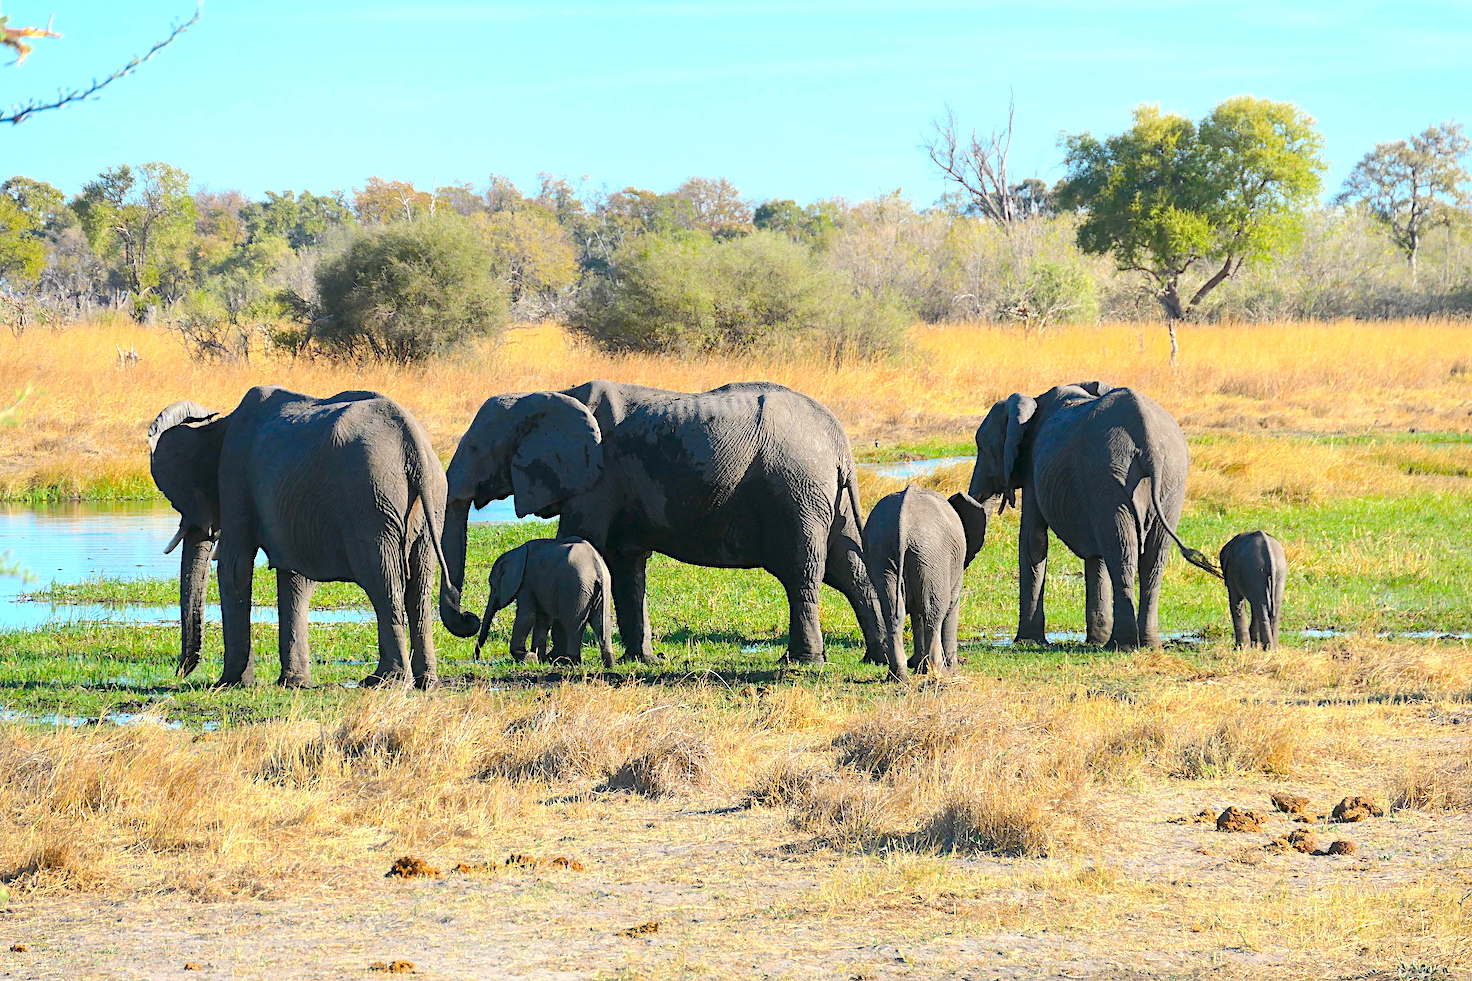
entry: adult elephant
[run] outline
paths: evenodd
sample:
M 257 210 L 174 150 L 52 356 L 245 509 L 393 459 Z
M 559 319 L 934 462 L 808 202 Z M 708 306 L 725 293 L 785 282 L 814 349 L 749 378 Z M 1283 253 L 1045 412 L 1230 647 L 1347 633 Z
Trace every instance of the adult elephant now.
M 443 470 L 423 428 L 399 405 L 373 392 L 345 392 L 322 400 L 275 387 L 256 387 L 226 416 L 185 400 L 166 407 L 148 429 L 151 471 L 157 485 L 182 517 L 167 552 L 184 542 L 181 564 L 181 652 L 177 670 L 186 677 L 199 663 L 211 551 L 217 552 L 225 660 L 219 684 L 250 684 L 254 678 L 250 625 L 253 564 L 257 550 L 264 550 L 278 582 L 280 684 L 295 687 L 311 684 L 307 628 L 310 597 L 318 581 L 350 581 L 361 585 L 373 604 L 378 624 L 378 664 L 364 684 L 411 677 L 422 688 L 435 682 L 433 579 L 437 557 L 446 596 L 456 591 L 443 580 L 444 562 L 439 552 L 446 488 Z
M 1144 395 L 1096 381 L 1056 387 L 1035 398 L 1017 392 L 993 405 L 975 434 L 977 454 L 969 491 L 976 500 L 1015 504 L 1015 490 L 1023 491 L 1019 540 L 1019 614 L 1017 640 L 1046 643 L 1043 602 L 1049 529 L 1076 555 L 1085 560 L 1087 642 L 1123 648 L 1159 644 L 1158 603 L 1161 580 L 1184 500 L 1190 453 L 1182 430 L 1166 410 Z M 1189 560 L 1200 564 L 1205 558 L 1181 545 Z
M 484 402 L 450 461 L 444 549 L 451 583 L 441 594 L 441 621 L 456 636 L 475 636 L 479 623 L 474 614 L 460 610 L 469 509 L 514 494 L 517 514 L 560 517 L 558 535 L 585 538 L 601 552 L 611 573 L 614 607 L 627 659 L 653 661 L 646 602 L 646 562 L 655 550 L 684 562 L 713 567 L 767 569 L 783 584 L 790 605 L 789 661 L 823 661 L 824 645 L 818 622 L 819 588 L 824 582 L 843 593 L 855 610 L 866 644 L 866 659 L 885 664 L 876 597 L 863 563 L 856 471 L 849 443 L 838 420 L 815 400 L 774 383 L 735 383 L 698 395 L 595 380 L 565 391 L 499 395 Z M 904 662 L 889 667 L 903 677 Z

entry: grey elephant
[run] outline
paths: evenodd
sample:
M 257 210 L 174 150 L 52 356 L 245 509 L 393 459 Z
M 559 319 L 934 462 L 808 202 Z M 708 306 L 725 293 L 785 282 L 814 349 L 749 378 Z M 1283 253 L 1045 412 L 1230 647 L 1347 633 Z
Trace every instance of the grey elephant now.
M 212 550 L 217 554 L 224 646 L 223 686 L 254 681 L 250 623 L 253 567 L 257 550 L 263 550 L 278 578 L 280 685 L 309 685 L 308 613 L 310 597 L 318 581 L 352 581 L 363 587 L 375 610 L 378 629 L 378 664 L 364 684 L 411 677 L 422 688 L 435 682 L 433 581 L 437 561 L 441 569 L 441 590 L 453 594 L 439 549 L 446 494 L 445 475 L 423 428 L 399 405 L 373 392 L 345 392 L 322 400 L 275 387 L 256 387 L 226 416 L 185 400 L 166 407 L 149 427 L 150 465 L 155 483 L 182 517 L 168 552 L 183 541 L 180 583 L 182 636 L 178 672 L 185 677 L 199 664 L 207 579 Z
M 1019 621 L 1016 640 L 1046 643 L 1044 595 L 1049 530 L 1085 562 L 1087 642 L 1121 648 L 1159 644 L 1158 603 L 1162 575 L 1184 502 L 1189 453 L 1183 432 L 1167 411 L 1144 395 L 1096 381 L 1056 387 L 1035 398 L 1017 392 L 993 405 L 975 434 L 977 454 L 969 489 L 971 497 L 989 504 L 1015 505 L 1015 491 L 1023 491 L 1019 540 Z M 1189 560 L 1214 572 L 1199 552 L 1180 546 Z
M 878 592 L 885 634 L 886 654 L 896 663 L 902 659 L 904 617 L 910 616 L 914 650 L 907 667 L 925 673 L 946 674 L 958 668 L 957 643 L 958 615 L 965 569 L 985 542 L 987 509 L 966 493 L 955 493 L 948 499 L 938 492 L 912 486 L 882 498 L 870 512 L 863 530 L 864 552 L 871 581 Z
M 531 649 L 539 659 L 547 659 L 546 639 L 550 628 L 552 643 L 550 662 L 581 664 L 584 626 L 591 626 L 606 668 L 612 669 L 615 658 L 612 642 L 612 616 L 609 576 L 606 564 L 593 546 L 582 539 L 573 537 L 557 539 L 534 539 L 505 552 L 495 562 L 489 575 L 489 594 L 473 656 L 478 660 L 495 613 L 514 602 L 518 605 L 510 639 L 510 654 L 519 663 L 528 655 L 528 634 L 532 637 Z
M 1286 555 L 1280 542 L 1271 535 L 1259 530 L 1237 535 L 1224 545 L 1219 554 L 1220 569 L 1228 591 L 1236 648 L 1253 644 L 1269 650 L 1278 647 L 1279 621 L 1282 609 L 1287 568 Z
M 442 593 L 441 619 L 453 634 L 471 637 L 480 626 L 474 614 L 460 611 L 458 588 L 463 584 L 467 519 L 470 507 L 513 494 L 518 515 L 560 516 L 559 535 L 583 537 L 599 550 L 611 571 L 614 606 L 626 658 L 653 660 L 646 602 L 646 562 L 657 551 L 684 562 L 712 567 L 765 569 L 781 580 L 790 604 L 788 659 L 799 662 L 822 661 L 825 651 L 818 620 L 819 588 L 826 583 L 844 594 L 854 609 L 866 642 L 866 658 L 884 662 L 877 599 L 863 564 L 856 470 L 849 443 L 838 420 L 814 399 L 772 383 L 737 383 L 696 395 L 598 380 L 565 391 L 498 395 L 485 402 L 461 440 L 450 464 L 444 549 L 454 589 Z

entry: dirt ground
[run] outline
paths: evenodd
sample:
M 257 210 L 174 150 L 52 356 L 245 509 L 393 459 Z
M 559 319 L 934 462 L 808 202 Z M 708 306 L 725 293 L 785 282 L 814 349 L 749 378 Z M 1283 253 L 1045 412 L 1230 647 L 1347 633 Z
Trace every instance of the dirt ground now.
M 548 979 L 651 978 L 1035 979 L 1040 978 L 1456 978 L 1472 947 L 1472 815 L 1402 811 L 1358 823 L 1315 826 L 1321 843 L 1345 837 L 1359 846 L 1354 856 L 1316 856 L 1265 849 L 1271 839 L 1303 826 L 1272 810 L 1268 795 L 1280 789 L 1307 796 L 1319 812 L 1376 781 L 1372 771 L 1331 768 L 1312 781 L 1248 778 L 1149 785 L 1100 795 L 1096 807 L 1110 828 L 1095 853 L 1038 859 L 839 852 L 788 826 L 780 809 L 734 807 L 729 792 L 666 803 L 612 793 L 547 799 L 545 837 L 452 842 L 422 857 L 446 871 L 441 877 L 386 878 L 394 853 L 370 845 L 362 861 L 311 880 L 263 877 L 250 885 L 257 898 L 206 902 L 170 894 L 130 897 L 79 895 L 18 897 L 0 916 L 0 977 L 36 979 L 301 979 L 385 976 L 393 961 L 409 961 L 423 977 Z M 1271 814 L 1261 833 L 1227 834 L 1208 824 L 1173 824 L 1169 819 L 1231 804 Z M 509 852 L 570 856 L 587 869 L 499 867 Z M 1441 726 L 1422 732 L 1428 751 L 1464 741 L 1463 731 Z M 490 870 L 450 872 L 456 862 L 492 864 Z

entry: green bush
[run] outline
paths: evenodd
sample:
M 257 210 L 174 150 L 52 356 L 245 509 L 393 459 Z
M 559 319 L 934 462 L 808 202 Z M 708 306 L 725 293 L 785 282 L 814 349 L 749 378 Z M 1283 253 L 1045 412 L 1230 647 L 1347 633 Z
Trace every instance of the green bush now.
M 571 317 L 571 327 L 609 350 L 689 354 L 745 351 L 755 348 L 816 348 L 838 361 L 851 357 L 877 357 L 905 348 L 907 317 L 897 308 L 870 296 L 860 296 L 848 276 L 825 265 L 822 259 L 781 233 L 761 232 L 720 242 L 705 234 L 643 235 L 628 242 L 614 255 L 609 276 L 587 284 Z
M 491 274 L 493 255 L 486 239 L 458 215 L 437 215 L 367 227 L 357 232 L 340 253 L 323 262 L 315 272 L 322 315 L 312 333 L 324 348 L 348 355 L 368 354 L 377 359 L 405 363 L 424 359 L 472 338 L 499 332 L 509 319 L 505 284 Z

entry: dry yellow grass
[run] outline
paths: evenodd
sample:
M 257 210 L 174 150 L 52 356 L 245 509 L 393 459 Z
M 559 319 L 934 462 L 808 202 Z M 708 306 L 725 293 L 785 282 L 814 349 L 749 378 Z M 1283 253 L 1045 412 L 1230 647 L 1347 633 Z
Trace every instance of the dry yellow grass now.
M 108 322 L 0 337 L 0 394 L 32 391 L 0 434 L 0 483 L 13 495 L 32 485 L 76 489 L 101 480 L 147 480 L 142 431 L 160 407 L 184 397 L 227 411 L 252 384 L 272 383 L 319 395 L 355 388 L 380 391 L 402 402 L 424 422 L 441 453 L 449 454 L 478 405 L 492 393 L 561 388 L 599 377 L 693 392 L 742 379 L 771 379 L 809 393 L 834 409 L 857 444 L 967 439 L 989 404 L 1013 391 L 1038 392 L 1059 382 L 1098 378 L 1146 392 L 1172 411 L 1189 431 L 1272 432 L 1467 430 L 1472 423 L 1472 324 L 1416 322 L 1185 327 L 1181 366 L 1167 366 L 1163 331 L 1155 325 L 1111 325 L 1059 329 L 1034 338 L 999 327 L 943 326 L 915 328 L 916 355 L 898 363 L 832 365 L 810 360 L 754 356 L 693 361 L 649 356 L 610 356 L 572 340 L 555 324 L 514 329 L 499 346 L 486 344 L 424 367 L 356 366 L 279 354 L 240 363 L 191 361 L 176 336 L 160 328 Z M 1297 494 L 1269 440 L 1232 457 L 1282 483 L 1285 497 Z M 1319 473 L 1324 461 L 1293 458 L 1291 473 Z M 138 361 L 120 361 L 118 351 L 137 351 Z

